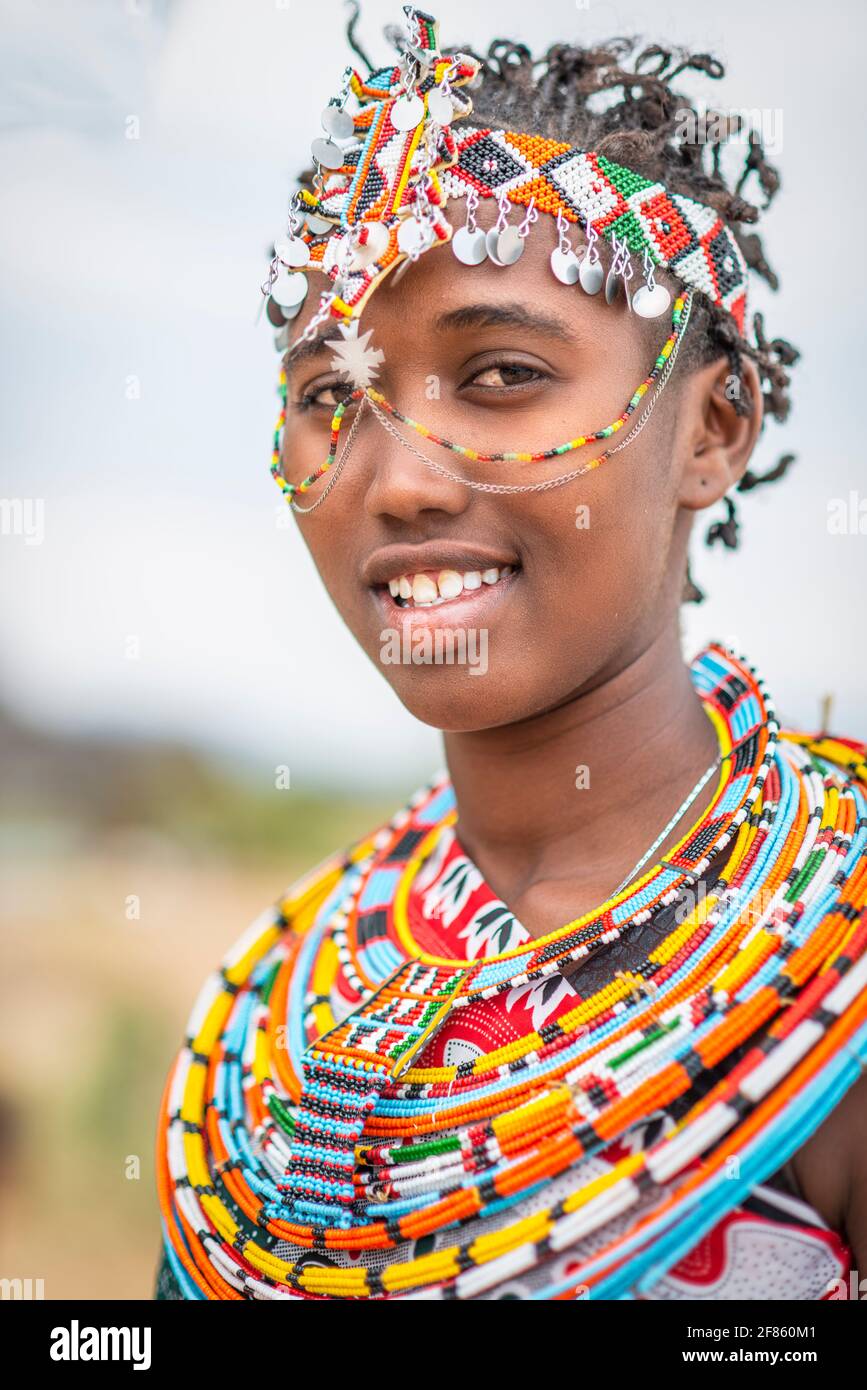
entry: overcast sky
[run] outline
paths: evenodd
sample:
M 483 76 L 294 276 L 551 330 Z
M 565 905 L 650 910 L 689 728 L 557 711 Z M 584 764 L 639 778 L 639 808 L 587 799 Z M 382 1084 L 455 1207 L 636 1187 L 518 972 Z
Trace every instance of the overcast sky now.
M 346 61 L 341 0 L 126 0 L 26 3 L 3 2 L 0 272 L 4 334 L 2 496 L 43 501 L 44 540 L 0 536 L 3 587 L 1 696 L 36 722 L 53 726 L 181 735 L 226 752 L 240 751 L 338 782 L 395 781 L 393 765 L 384 765 L 382 734 L 419 777 L 439 762 L 437 736 L 411 719 L 345 633 L 319 583 L 268 474 L 276 363 L 269 330 L 255 321 L 265 246 L 281 222 L 291 177 L 304 163 L 319 112 Z M 768 304 L 768 327 L 804 348 L 791 423 L 767 428 L 754 465 L 762 469 L 790 448 L 800 461 L 785 483 L 743 501 L 744 543 L 740 554 L 698 551 L 695 572 L 711 599 L 686 615 L 689 652 L 714 635 L 736 643 L 760 667 L 788 723 L 816 724 L 821 694 L 832 689 L 839 731 L 865 736 L 867 535 L 828 535 L 828 500 L 867 495 L 858 409 L 863 391 L 863 5 L 832 0 L 820 7 L 736 0 L 717 7 L 683 0 L 577 4 L 441 0 L 443 40 L 485 45 L 495 11 L 497 30 L 540 48 L 553 41 L 638 32 L 648 39 L 689 43 L 718 54 L 731 71 L 713 90 L 714 104 L 762 111 L 784 182 L 765 234 L 783 289 Z M 383 55 L 382 25 L 400 19 L 400 5 L 366 2 L 361 32 L 368 51 Z

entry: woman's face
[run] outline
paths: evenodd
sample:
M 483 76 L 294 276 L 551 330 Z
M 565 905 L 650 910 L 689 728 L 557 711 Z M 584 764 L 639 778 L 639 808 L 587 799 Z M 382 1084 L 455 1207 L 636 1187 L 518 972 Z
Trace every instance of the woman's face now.
M 508 494 L 480 492 L 430 470 L 365 407 L 347 465 L 323 505 L 297 521 L 324 582 L 350 630 L 414 716 L 444 730 L 477 730 L 519 721 L 551 708 L 617 672 L 676 620 L 683 583 L 690 514 L 681 503 L 682 481 L 702 409 L 678 366 L 650 421 L 634 442 L 579 479 L 544 492 Z M 484 452 L 540 451 L 613 422 L 646 376 L 670 331 L 670 313 L 648 322 L 629 312 L 621 293 L 613 305 L 555 279 L 548 260 L 557 240 L 553 217 L 539 216 L 517 265 L 464 267 L 445 246 L 426 253 L 396 281 L 390 276 L 367 301 L 359 329 L 385 355 L 374 384 L 396 408 L 445 438 Z M 290 361 L 283 472 L 296 485 L 326 458 L 333 407 L 348 389 L 330 363 L 334 351 L 320 340 L 341 338 L 335 322 L 320 329 L 319 351 Z M 398 424 L 409 445 L 453 472 L 484 482 L 536 482 L 576 469 L 626 433 L 541 463 L 471 463 Z M 300 332 L 316 307 L 313 302 L 289 331 Z M 308 506 L 322 493 L 322 481 L 299 501 Z M 354 419 L 354 406 L 345 414 L 341 446 Z M 492 222 L 489 206 L 478 214 L 482 226 Z M 410 599 L 391 595 L 398 582 Z

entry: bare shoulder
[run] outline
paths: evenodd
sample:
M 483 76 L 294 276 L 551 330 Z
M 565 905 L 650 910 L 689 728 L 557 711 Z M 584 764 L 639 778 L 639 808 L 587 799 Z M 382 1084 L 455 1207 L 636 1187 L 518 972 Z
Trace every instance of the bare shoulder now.
M 853 1249 L 857 1266 L 867 1270 L 867 1073 L 854 1084 L 820 1127 L 793 1157 L 791 1165 L 804 1198 L 835 1230 L 844 1233 Z

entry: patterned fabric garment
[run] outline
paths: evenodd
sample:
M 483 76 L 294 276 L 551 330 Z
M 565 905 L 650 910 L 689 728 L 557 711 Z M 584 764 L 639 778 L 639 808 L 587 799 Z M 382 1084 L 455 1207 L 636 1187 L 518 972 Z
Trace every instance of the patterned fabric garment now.
M 542 938 L 533 938 L 492 890 L 461 842 L 454 789 L 439 775 L 386 824 L 313 871 L 250 926 L 201 989 L 164 1091 L 155 1156 L 166 1256 L 158 1296 L 194 1299 L 420 1298 L 424 1299 L 583 1298 L 814 1300 L 841 1297 L 852 1252 L 786 1182 L 784 1166 L 857 1078 L 867 1056 L 867 763 L 861 742 L 780 731 L 766 689 L 748 665 L 715 644 L 695 657 L 690 675 L 721 743 L 720 779 L 708 808 L 671 851 L 605 903 Z

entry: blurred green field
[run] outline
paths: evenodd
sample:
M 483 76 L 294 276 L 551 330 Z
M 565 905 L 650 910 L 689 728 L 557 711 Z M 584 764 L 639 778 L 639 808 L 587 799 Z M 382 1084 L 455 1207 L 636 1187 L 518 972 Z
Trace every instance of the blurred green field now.
M 269 778 L 216 765 L 185 748 L 51 739 L 14 726 L 6 718 L 0 750 L 0 866 L 3 957 L 0 1021 L 0 1276 L 43 1279 L 46 1298 L 150 1298 L 160 1243 L 152 1160 L 157 1107 L 166 1075 L 200 984 L 235 938 L 294 878 L 392 813 L 408 787 L 378 801 L 344 799 L 312 790 L 277 790 Z

